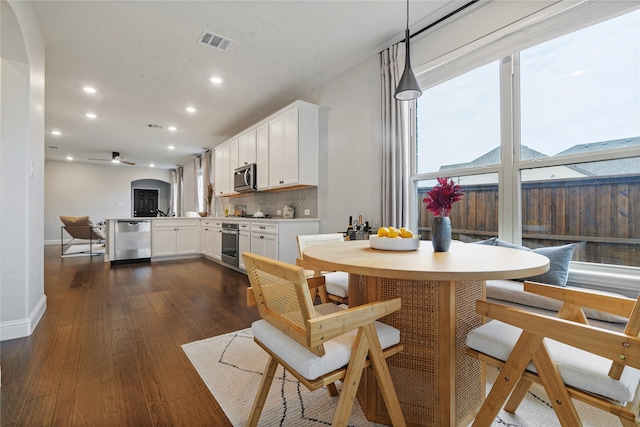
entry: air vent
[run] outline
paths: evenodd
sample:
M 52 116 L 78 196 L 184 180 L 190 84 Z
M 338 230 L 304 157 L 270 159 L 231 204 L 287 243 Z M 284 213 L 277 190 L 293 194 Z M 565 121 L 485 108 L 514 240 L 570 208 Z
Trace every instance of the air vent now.
M 61 148 L 59 146 L 55 146 L 49 145 L 48 148 L 51 149 L 57 150 Z
M 206 30 L 202 34 L 200 38 L 200 42 L 206 45 L 214 47 L 225 51 L 232 41 L 232 40 L 223 36 L 218 35 Z
M 162 125 L 154 124 L 148 124 L 148 127 L 154 129 L 162 129 L 163 127 Z

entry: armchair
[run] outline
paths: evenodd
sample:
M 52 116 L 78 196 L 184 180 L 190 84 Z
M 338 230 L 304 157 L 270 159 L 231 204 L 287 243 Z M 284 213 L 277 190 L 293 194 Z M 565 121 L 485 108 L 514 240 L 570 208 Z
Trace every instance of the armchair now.
M 533 382 L 542 384 L 551 401 L 556 414 L 562 426 L 579 426 L 581 422 L 571 399 L 576 399 L 617 416 L 624 427 L 638 426 L 640 404 L 640 296 L 635 300 L 534 283 L 525 281 L 525 291 L 558 299 L 564 302 L 556 318 L 482 301 L 476 303 L 477 313 L 494 319 L 471 331 L 467 337 L 467 353 L 490 365 L 498 367 L 501 371 L 472 426 L 489 426 L 503 406 L 506 411 L 514 413 Z M 624 332 L 617 332 L 588 325 L 582 307 L 602 310 L 629 319 Z
M 94 242 L 98 243 L 102 242 L 105 238 L 104 234 L 100 228 L 87 216 L 59 216 L 64 226 L 61 226 L 61 255 L 64 255 L 65 247 L 71 245 L 76 239 L 85 240 L 89 240 L 89 251 L 90 255 L 93 255 L 93 248 Z M 64 230 L 73 238 L 68 242 L 64 243 Z
M 343 380 L 343 386 L 332 424 L 338 426 L 347 426 L 363 369 L 371 365 L 379 383 L 382 394 L 394 426 L 405 426 L 404 420 L 397 396 L 384 358 L 401 351 L 399 330 L 375 320 L 400 309 L 400 298 L 363 305 L 349 309 L 343 309 L 332 303 L 314 307 L 303 268 L 246 252 L 243 255 L 251 286 L 247 295 L 248 303 L 257 305 L 262 320 L 253 323 L 252 328 L 255 342 L 270 355 L 247 424 L 251 427 L 257 425 L 277 367 L 279 363 L 310 390 L 332 385 L 336 380 Z

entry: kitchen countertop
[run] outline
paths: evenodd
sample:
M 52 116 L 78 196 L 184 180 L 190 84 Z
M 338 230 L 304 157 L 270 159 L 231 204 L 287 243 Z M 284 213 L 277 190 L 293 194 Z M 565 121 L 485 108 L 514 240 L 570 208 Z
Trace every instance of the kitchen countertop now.
M 206 217 L 150 217 L 114 218 L 108 218 L 104 221 L 130 221 L 151 220 L 155 221 L 160 220 L 160 221 L 169 220 L 211 220 L 234 221 L 267 221 L 271 222 L 273 221 L 282 222 L 297 221 L 301 222 L 308 221 L 319 221 L 319 218 L 293 218 L 271 217 L 262 218 L 246 217 L 214 217 L 210 218 Z

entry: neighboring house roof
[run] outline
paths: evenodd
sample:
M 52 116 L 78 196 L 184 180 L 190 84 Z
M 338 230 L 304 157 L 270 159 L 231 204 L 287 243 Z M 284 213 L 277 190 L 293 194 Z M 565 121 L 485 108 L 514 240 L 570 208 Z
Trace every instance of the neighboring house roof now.
M 602 161 L 569 165 L 565 166 L 585 175 L 586 176 L 601 176 L 640 173 L 640 160 L 637 158 L 629 158 L 627 159 L 622 159 Z M 589 152 L 630 147 L 640 145 L 640 137 L 627 138 L 576 145 L 557 154 L 557 156 L 572 155 Z M 456 164 L 444 165 L 440 167 L 439 171 L 445 171 L 489 165 L 500 164 L 500 147 L 498 147 L 469 162 Z M 545 158 L 549 156 L 523 145 L 521 149 L 521 156 L 522 160 L 526 160 L 538 158 Z

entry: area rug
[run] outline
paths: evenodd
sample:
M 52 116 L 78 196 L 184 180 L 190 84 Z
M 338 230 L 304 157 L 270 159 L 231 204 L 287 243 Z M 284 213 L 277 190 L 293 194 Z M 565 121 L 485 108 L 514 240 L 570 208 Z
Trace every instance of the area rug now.
M 83 244 L 71 245 L 67 247 L 64 251 L 63 257 L 91 256 L 104 255 L 105 253 L 105 243 L 100 243 L 95 245 L 94 243 L 91 251 L 91 244 Z
M 186 344 L 181 347 L 229 419 L 233 426 L 244 426 L 247 419 L 267 361 L 267 354 L 254 342 L 250 329 L 247 329 Z M 279 367 L 270 391 L 260 421 L 259 426 L 304 427 L 326 426 L 330 425 L 338 397 L 331 398 L 325 388 L 310 392 L 281 367 Z M 515 416 L 502 410 L 492 426 L 503 427 L 560 426 L 542 387 L 534 385 L 519 408 Z M 585 426 L 593 427 L 611 425 L 619 425 L 617 418 L 576 401 L 576 408 Z M 350 420 L 350 426 L 359 427 L 377 427 L 381 425 L 367 421 L 356 400 Z M 487 377 L 489 389 L 498 370 L 489 367 Z

